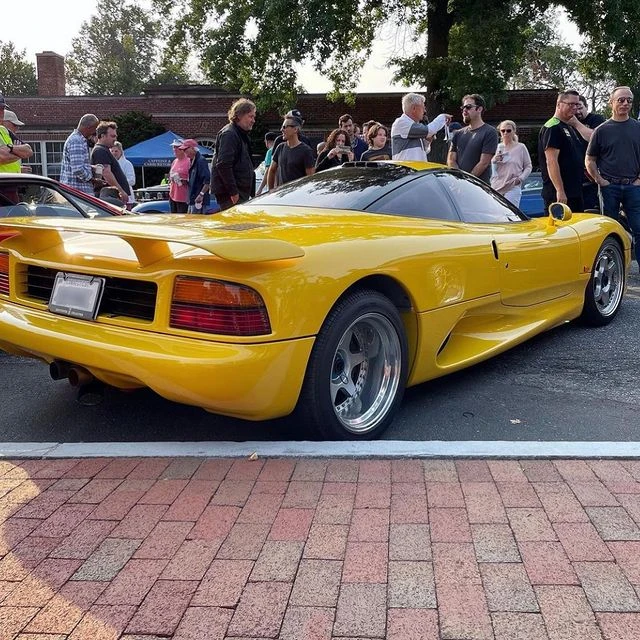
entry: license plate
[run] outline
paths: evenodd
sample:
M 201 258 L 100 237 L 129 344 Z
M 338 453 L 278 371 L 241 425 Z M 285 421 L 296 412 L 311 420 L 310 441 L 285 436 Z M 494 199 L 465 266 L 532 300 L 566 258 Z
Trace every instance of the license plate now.
M 48 307 L 51 312 L 58 314 L 81 319 L 92 320 L 96 318 L 105 283 L 105 278 L 60 272 L 56 276 Z

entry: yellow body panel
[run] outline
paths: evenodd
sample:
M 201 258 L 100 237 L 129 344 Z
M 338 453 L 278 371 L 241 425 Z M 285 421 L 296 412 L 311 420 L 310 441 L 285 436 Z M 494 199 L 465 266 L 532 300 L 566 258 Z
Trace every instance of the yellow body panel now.
M 384 292 L 400 307 L 410 346 L 409 384 L 416 384 L 459 369 L 489 357 L 580 314 L 594 258 L 604 238 L 613 234 L 623 246 L 627 269 L 630 262 L 630 240 L 618 224 L 604 217 L 575 214 L 570 222 L 550 225 L 545 218 L 510 224 L 470 224 L 355 212 L 272 206 L 263 212 L 257 203 L 212 216 L 153 216 L 91 220 L 29 219 L 0 221 L 0 237 L 10 231 L 18 234 L 0 243 L 0 250 L 10 254 L 10 294 L 0 296 L 0 349 L 49 361 L 58 359 L 84 366 L 100 380 L 121 388 L 149 387 L 166 398 L 249 419 L 265 419 L 288 414 L 296 404 L 314 340 L 335 303 L 350 288 L 364 285 Z M 100 315 L 95 322 L 67 318 L 50 313 L 45 302 L 35 299 L 26 289 L 27 265 L 84 274 L 136 279 L 155 283 L 158 289 L 155 317 L 148 321 Z M 204 276 L 251 286 L 264 298 L 272 329 L 269 335 L 250 337 L 219 336 L 171 328 L 168 321 L 175 275 Z

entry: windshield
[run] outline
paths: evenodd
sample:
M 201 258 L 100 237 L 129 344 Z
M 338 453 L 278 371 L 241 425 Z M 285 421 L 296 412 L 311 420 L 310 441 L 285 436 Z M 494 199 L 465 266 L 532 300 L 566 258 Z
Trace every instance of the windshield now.
M 362 210 L 371 203 L 386 193 L 390 185 L 400 179 L 415 173 L 414 169 L 400 165 L 389 165 L 384 164 L 372 166 L 356 166 L 340 167 L 320 172 L 286 184 L 251 201 L 251 205 L 287 205 L 299 207 L 314 207 L 332 209 Z

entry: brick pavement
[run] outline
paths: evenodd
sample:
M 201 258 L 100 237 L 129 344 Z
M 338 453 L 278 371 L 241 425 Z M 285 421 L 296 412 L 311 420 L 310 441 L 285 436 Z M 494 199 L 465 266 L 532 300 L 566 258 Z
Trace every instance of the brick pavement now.
M 222 640 L 226 639 L 339 640 L 386 638 L 393 640 L 637 640 L 640 636 L 640 460 L 377 460 L 103 458 L 76 460 L 0 460 L 0 640 Z

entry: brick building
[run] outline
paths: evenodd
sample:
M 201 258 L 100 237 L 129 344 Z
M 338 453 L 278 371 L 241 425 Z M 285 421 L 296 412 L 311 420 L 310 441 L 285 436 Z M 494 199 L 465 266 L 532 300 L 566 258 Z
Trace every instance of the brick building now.
M 212 146 L 217 131 L 227 123 L 227 111 L 231 103 L 240 96 L 209 85 L 190 85 L 149 88 L 137 96 L 71 96 L 65 94 L 64 58 L 53 52 L 37 53 L 38 95 L 31 97 L 5 97 L 10 106 L 26 124 L 20 136 L 31 144 L 35 152 L 31 164 L 35 172 L 58 178 L 63 142 L 84 113 L 94 113 L 99 117 L 110 117 L 133 110 L 147 113 L 162 126 L 183 136 L 195 138 L 205 146 Z M 340 115 L 350 113 L 358 123 L 374 118 L 388 125 L 401 113 L 401 93 L 358 93 L 355 106 L 328 102 L 324 94 L 300 94 L 296 105 L 306 117 L 305 131 L 309 137 L 321 140 L 335 126 Z M 522 137 L 531 136 L 554 113 L 556 93 L 552 90 L 506 91 L 507 100 L 489 110 L 485 119 L 493 125 L 507 118 L 517 122 Z M 263 115 L 263 121 L 268 128 L 278 129 L 281 123 L 280 115 L 275 112 Z M 459 112 L 456 104 L 451 110 L 456 116 Z

